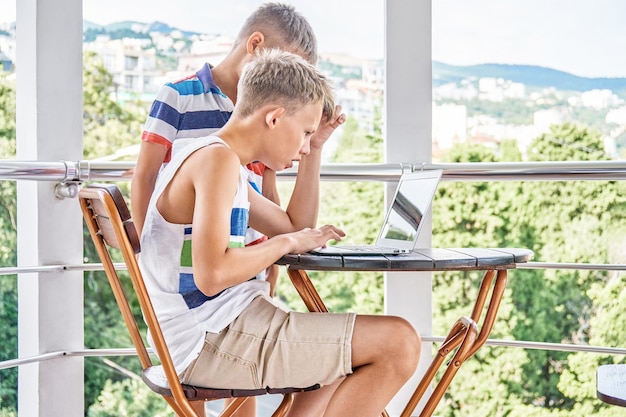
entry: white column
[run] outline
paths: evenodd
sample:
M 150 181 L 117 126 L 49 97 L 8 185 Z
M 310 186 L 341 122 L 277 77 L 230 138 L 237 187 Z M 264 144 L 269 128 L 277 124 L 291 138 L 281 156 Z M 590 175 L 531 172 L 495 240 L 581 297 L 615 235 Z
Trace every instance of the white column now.
M 64 160 L 76 161 L 82 159 L 82 0 L 18 0 L 17 6 L 17 160 L 57 161 Z M 20 274 L 18 278 L 18 325 L 19 357 L 28 357 L 49 352 L 83 349 L 83 272 L 65 272 Z M 56 199 L 54 195 L 54 183 L 17 181 L 18 266 L 82 263 L 82 218 L 77 199 Z M 66 357 L 19 367 L 18 412 L 20 417 L 84 417 L 84 382 L 83 359 Z
M 386 162 L 399 162 L 410 163 L 431 162 L 432 156 L 431 131 L 432 117 L 431 11 L 431 0 L 410 1 L 386 0 L 385 19 L 385 59 L 386 65 L 385 104 L 385 126 Z M 385 309 L 387 313 L 405 317 L 414 325 L 421 335 L 432 335 L 432 312 L 431 273 L 394 272 L 386 274 L 385 287 Z M 393 416 L 399 415 L 432 358 L 432 344 L 424 343 L 418 371 L 388 406 L 387 411 Z M 431 243 L 431 220 L 429 215 L 418 242 L 418 247 L 429 247 Z M 390 184 L 387 191 L 393 191 L 395 184 Z

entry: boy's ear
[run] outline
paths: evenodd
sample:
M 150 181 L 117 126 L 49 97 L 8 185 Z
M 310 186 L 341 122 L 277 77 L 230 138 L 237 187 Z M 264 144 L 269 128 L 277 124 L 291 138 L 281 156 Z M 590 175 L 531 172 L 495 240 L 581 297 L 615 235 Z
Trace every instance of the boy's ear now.
M 271 129 L 275 128 L 278 124 L 282 115 L 286 112 L 284 107 L 275 107 L 271 109 L 266 113 L 266 115 L 265 120 L 268 127 Z
M 254 54 L 258 47 L 259 48 L 264 47 L 265 41 L 265 37 L 262 32 L 256 31 L 249 36 L 246 45 L 246 49 L 249 54 Z

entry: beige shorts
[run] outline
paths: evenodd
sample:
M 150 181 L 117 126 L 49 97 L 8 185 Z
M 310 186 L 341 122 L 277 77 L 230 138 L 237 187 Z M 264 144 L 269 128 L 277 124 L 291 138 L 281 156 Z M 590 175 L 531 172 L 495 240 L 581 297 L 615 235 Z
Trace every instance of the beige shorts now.
M 355 314 L 309 313 L 286 312 L 262 297 L 257 297 L 238 318 L 219 334 L 207 333 L 202 351 L 199 355 L 181 375 L 181 382 L 188 384 L 216 388 L 258 389 L 295 387 L 303 388 L 318 384 L 327 385 L 351 373 L 351 341 L 355 318 Z

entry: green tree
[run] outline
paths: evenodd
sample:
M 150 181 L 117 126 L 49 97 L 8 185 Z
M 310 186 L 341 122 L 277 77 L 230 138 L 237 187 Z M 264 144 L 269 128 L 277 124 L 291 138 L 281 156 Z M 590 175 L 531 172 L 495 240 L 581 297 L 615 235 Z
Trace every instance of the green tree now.
M 116 101 L 113 77 L 105 67 L 101 57 L 92 52 L 86 52 L 84 58 L 83 89 L 83 131 L 84 137 L 83 144 L 84 148 L 83 155 L 85 159 L 94 159 L 112 155 L 124 149 L 138 144 L 147 113 L 146 104 L 139 102 L 127 101 L 122 105 Z M 114 158 L 119 159 L 133 160 L 137 156 L 130 153 L 123 158 Z
M 84 119 L 84 157 L 89 160 L 114 155 L 121 150 L 131 148 L 138 143 L 147 113 L 145 104 L 137 102 L 126 102 L 122 105 L 116 101 L 113 77 L 106 69 L 101 58 L 92 52 L 87 52 L 84 58 L 83 99 Z M 133 346 L 105 275 L 102 271 L 85 272 L 85 347 L 90 348 L 116 348 Z M 119 389 L 127 391 L 135 388 L 137 384 L 126 383 L 128 376 L 117 371 L 116 366 L 125 369 L 129 372 L 139 375 L 141 371 L 137 357 L 118 357 L 105 360 L 101 358 L 85 358 L 85 404 L 88 409 L 102 407 L 101 398 L 112 399 L 111 395 L 103 397 L 102 389 L 114 390 Z M 100 262 L 87 230 L 83 229 L 86 262 Z M 129 196 L 129 183 L 120 181 L 117 185 L 122 189 L 124 195 Z M 128 396 L 119 396 L 119 410 L 124 409 L 130 405 L 124 403 Z M 137 301 L 133 306 L 136 314 L 140 317 L 140 312 Z M 126 279 L 127 291 L 132 291 L 131 284 Z M 124 158 L 131 159 L 135 157 L 131 151 Z M 111 367 L 108 361 L 115 363 L 116 367 Z M 116 260 L 122 262 L 121 256 Z M 113 405 L 107 404 L 105 408 Z
M 3 341 L 0 345 L 0 361 L 13 359 L 17 358 L 17 277 L 14 275 L 0 276 L 0 333 L 4 335 Z M 17 262 L 16 245 L 16 187 L 14 181 L 0 181 L 0 229 L 3 235 L 0 247 L 0 266 L 5 267 L 15 266 Z M 15 81 L 6 74 L 0 71 L 0 159 L 14 159 L 15 155 L 16 126 L 15 111 Z M 17 368 L 8 368 L 0 371 L 0 416 L 10 416 L 16 411 L 17 385 Z
M 616 182 L 547 181 L 539 182 L 442 183 L 434 204 L 434 246 L 519 246 L 533 249 L 537 261 L 615 263 L 616 246 L 623 249 L 624 199 L 623 186 Z M 589 355 L 550 351 L 482 348 L 474 359 L 465 364 L 438 410 L 441 416 L 474 415 L 548 415 L 555 416 L 606 415 L 606 408 L 595 399 L 594 374 L 600 357 L 591 360 Z M 603 345 L 621 345 L 624 338 L 610 338 L 626 325 L 623 319 L 607 326 L 604 315 L 617 320 L 620 310 L 613 306 L 624 287 L 621 279 L 613 278 L 612 291 L 607 290 L 607 274 L 595 271 L 519 270 L 510 272 L 509 282 L 492 337 L 507 339 L 587 344 L 594 340 Z M 528 158 L 535 161 L 594 160 L 606 158 L 599 134 L 586 128 L 567 124 L 553 127 L 550 132 L 535 139 L 529 148 Z M 466 312 L 475 293 L 479 276 L 474 273 L 436 274 L 433 299 L 437 301 L 434 320 L 440 334 L 460 315 Z M 474 146 L 462 145 L 449 154 L 449 161 L 498 161 L 495 151 Z M 511 155 L 510 142 L 500 153 Z
M 562 125 L 555 125 L 551 126 L 550 131 L 541 135 L 532 142 L 527 151 L 529 160 L 534 161 L 575 161 L 608 160 L 609 156 L 606 154 L 603 142 L 598 132 L 585 127 L 578 126 L 574 124 L 567 123 Z
M 545 185 L 541 193 L 528 206 L 549 208 L 553 199 L 558 198 L 563 205 L 537 221 L 537 229 L 554 237 L 543 246 L 543 255 L 548 259 L 564 262 L 623 263 L 624 231 L 626 208 L 625 189 L 623 183 L 611 181 L 601 182 L 554 182 Z M 562 338 L 572 343 L 623 346 L 626 336 L 622 330 L 626 324 L 623 315 L 623 310 L 616 305 L 625 295 L 624 276 L 595 271 L 545 271 L 544 279 L 555 289 L 556 307 L 560 315 L 562 328 L 567 332 Z M 548 357 L 561 370 L 557 386 L 572 407 L 571 415 L 585 415 L 596 411 L 606 416 L 609 411 L 595 398 L 595 370 L 600 363 L 615 360 L 603 355 L 592 356 L 582 353 L 568 354 L 559 361 Z M 594 130 L 567 125 L 553 127 L 551 132 L 538 138 L 532 145 L 532 155 L 535 160 L 592 160 L 607 159 L 600 135 Z
M 107 381 L 96 403 L 88 409 L 87 417 L 169 417 L 173 414 L 164 400 L 155 394 L 139 379 L 132 378 L 128 378 L 118 382 Z

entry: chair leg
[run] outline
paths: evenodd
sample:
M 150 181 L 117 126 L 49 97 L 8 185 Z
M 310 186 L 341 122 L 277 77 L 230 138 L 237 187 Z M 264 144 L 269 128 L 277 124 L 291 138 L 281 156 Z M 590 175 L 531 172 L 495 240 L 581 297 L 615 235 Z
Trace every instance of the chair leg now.
M 180 416 L 184 416 L 184 413 L 172 397 L 166 396 L 162 396 L 165 400 L 170 406 L 174 412 L 174 413 L 177 417 Z
M 236 397 L 238 398 L 233 398 L 231 402 L 227 405 L 225 405 L 225 407 L 223 411 L 218 415 L 221 417 L 231 417 L 241 406 L 248 398 L 249 397 Z
M 190 403 L 195 412 L 197 413 L 198 417 L 206 417 L 205 402 L 206 401 L 194 401 Z

